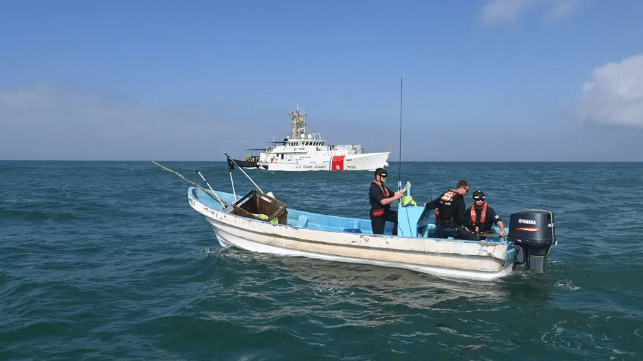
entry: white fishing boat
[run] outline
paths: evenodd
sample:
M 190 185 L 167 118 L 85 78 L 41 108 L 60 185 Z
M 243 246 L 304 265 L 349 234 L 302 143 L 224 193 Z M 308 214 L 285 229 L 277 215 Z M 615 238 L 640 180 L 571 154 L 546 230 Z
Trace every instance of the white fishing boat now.
M 297 109 L 289 114 L 292 120 L 290 133 L 283 141 L 275 142 L 260 153 L 258 157 L 250 158 L 253 162 L 246 162 L 249 158 L 247 155 L 244 161 L 235 161 L 241 166 L 256 167 L 273 171 L 345 171 L 352 170 L 356 171 L 367 170 L 371 171 L 388 166 L 388 158 L 391 152 L 369 153 L 364 153 L 364 149 L 359 145 L 329 145 L 321 137 L 321 133 L 308 133 L 306 126 L 306 114 Z
M 555 241 L 552 213 L 547 211 L 529 210 L 512 215 L 508 240 L 493 234 L 482 241 L 431 238 L 430 233 L 436 227 L 429 223 L 424 207 L 410 206 L 398 208 L 398 236 L 392 236 L 392 223 L 387 223 L 387 228 L 384 235 L 372 235 L 370 220 L 318 214 L 286 208 L 285 204 L 258 190 L 254 190 L 238 200 L 233 194 L 190 187 L 188 191 L 189 204 L 211 224 L 220 244 L 225 247 L 236 247 L 250 251 L 287 256 L 300 256 L 327 260 L 401 268 L 448 277 L 489 280 L 510 274 L 516 265 L 533 269 L 537 272 L 544 272 L 547 255 Z

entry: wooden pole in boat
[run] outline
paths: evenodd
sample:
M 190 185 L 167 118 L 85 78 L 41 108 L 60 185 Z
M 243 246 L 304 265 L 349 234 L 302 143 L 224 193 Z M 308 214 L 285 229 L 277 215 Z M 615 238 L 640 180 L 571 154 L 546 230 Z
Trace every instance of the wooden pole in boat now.
M 224 153 L 228 159 L 232 161 L 243 173 L 253 184 L 259 191 L 263 193 L 263 192 L 259 187 L 252 179 L 252 178 L 248 176 L 246 172 L 240 167 L 239 166 L 225 151 Z

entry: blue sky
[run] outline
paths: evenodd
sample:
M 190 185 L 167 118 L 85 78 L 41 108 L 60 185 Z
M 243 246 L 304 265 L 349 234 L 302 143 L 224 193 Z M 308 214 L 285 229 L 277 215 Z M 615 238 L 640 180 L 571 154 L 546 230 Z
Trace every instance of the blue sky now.
M 368 151 L 392 150 L 391 161 L 399 160 L 400 78 L 403 74 L 402 161 L 643 161 L 643 1 L 546 0 L 486 1 L 152 1 L 35 1 L 5 2 L 0 17 L 0 159 L 93 160 L 224 160 L 223 151 L 240 158 L 247 148 L 259 148 L 288 134 L 289 112 L 298 106 L 308 114 L 308 131 L 318 132 L 332 144 L 358 143 Z

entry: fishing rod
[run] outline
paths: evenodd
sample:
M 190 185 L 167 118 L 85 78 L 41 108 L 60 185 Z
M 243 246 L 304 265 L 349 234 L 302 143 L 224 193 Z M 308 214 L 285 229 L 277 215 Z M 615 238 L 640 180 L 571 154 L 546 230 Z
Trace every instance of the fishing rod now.
M 263 192 L 257 184 L 253 181 L 251 177 L 247 175 L 247 174 L 225 151 L 224 153 L 228 160 L 229 161 L 230 161 L 240 169 L 243 173 L 253 184 L 259 191 L 263 193 Z
M 217 199 L 222 205 L 225 209 L 226 204 L 225 206 L 224 203 L 219 197 L 209 184 L 205 178 L 200 172 L 199 170 L 196 170 L 196 174 L 197 172 L 208 186 L 209 188 Z
M 208 191 L 198 184 L 188 179 L 182 175 L 178 172 L 168 168 L 154 161 L 152 161 L 152 163 L 165 170 L 169 172 L 173 173 L 177 175 L 189 183 L 207 193 L 207 192 Z M 214 195 L 224 208 L 230 205 L 226 202 L 221 200 L 206 181 L 206 183 Z M 206 179 L 201 176 L 204 180 Z M 197 172 L 199 172 L 198 169 Z
M 227 162 L 228 164 L 229 174 L 230 178 L 233 192 L 234 199 L 236 200 L 237 198 L 235 189 L 232 175 L 232 171 L 234 168 L 234 163 L 232 163 L 228 158 Z

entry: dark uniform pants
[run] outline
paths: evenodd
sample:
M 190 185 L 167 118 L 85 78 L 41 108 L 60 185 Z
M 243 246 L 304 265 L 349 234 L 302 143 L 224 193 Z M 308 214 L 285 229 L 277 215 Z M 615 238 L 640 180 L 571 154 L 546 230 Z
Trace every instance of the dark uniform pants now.
M 480 238 L 474 234 L 470 232 L 463 227 L 440 227 L 436 229 L 433 235 L 434 238 L 444 238 L 453 237 L 454 239 L 475 240 L 480 240 Z
M 386 221 L 394 223 L 393 235 L 397 235 L 397 224 L 398 216 L 396 211 L 387 211 L 384 216 L 380 217 L 375 217 L 371 216 L 372 230 L 374 234 L 384 234 L 385 225 Z

